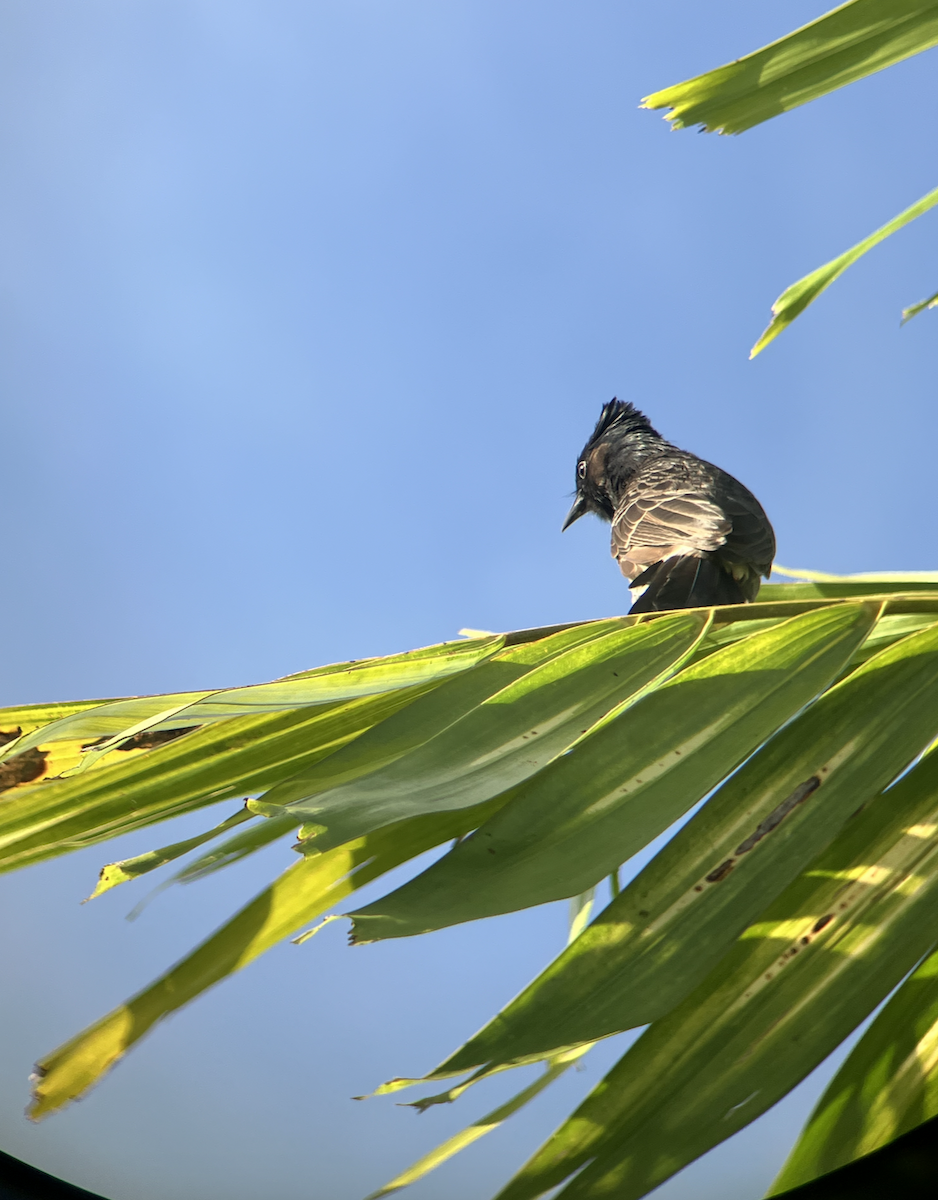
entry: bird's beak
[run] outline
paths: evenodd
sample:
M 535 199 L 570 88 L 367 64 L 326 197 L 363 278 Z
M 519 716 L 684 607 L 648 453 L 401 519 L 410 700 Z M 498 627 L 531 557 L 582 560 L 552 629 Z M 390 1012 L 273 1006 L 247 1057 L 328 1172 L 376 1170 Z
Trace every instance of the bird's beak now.
M 566 517 L 561 531 L 564 531 L 589 510 L 588 503 L 585 497 L 578 493 L 576 498 Z

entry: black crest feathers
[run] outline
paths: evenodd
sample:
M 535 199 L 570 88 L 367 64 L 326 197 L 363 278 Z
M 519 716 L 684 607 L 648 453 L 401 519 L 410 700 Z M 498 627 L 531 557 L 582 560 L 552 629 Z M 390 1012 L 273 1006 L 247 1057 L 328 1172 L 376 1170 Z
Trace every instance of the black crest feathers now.
M 623 402 L 615 398 L 604 405 L 599 419 L 588 444 L 594 444 L 615 426 L 623 426 L 623 432 L 641 429 L 645 429 L 656 434 L 647 417 L 630 402 Z

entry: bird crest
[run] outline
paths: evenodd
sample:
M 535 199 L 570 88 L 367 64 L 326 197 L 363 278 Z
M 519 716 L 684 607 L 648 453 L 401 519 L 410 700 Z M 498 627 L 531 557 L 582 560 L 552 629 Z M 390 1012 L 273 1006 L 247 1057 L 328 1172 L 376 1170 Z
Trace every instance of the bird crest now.
M 648 429 L 653 432 L 651 424 L 647 417 L 630 402 L 624 402 L 614 398 L 604 405 L 599 419 L 588 444 L 594 444 L 615 426 L 624 425 L 629 430 L 640 428 Z

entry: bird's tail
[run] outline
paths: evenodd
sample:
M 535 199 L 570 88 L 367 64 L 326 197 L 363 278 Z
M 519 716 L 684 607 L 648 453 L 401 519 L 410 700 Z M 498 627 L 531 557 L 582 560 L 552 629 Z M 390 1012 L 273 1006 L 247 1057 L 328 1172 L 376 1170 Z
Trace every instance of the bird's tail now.
M 746 597 L 737 581 L 713 558 L 681 555 L 669 558 L 653 565 L 632 581 L 631 588 L 645 587 L 645 592 L 633 603 L 630 613 L 638 613 L 684 608 L 745 603 Z

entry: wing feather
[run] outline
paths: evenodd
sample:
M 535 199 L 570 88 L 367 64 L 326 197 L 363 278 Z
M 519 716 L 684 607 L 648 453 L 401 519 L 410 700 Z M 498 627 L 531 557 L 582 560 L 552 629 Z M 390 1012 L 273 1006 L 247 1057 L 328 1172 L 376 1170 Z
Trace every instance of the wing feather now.
M 755 497 L 734 478 L 713 465 L 687 455 L 655 457 L 638 472 L 624 492 L 612 521 L 612 555 L 618 559 L 623 574 L 632 580 L 654 563 L 676 556 L 716 554 L 729 572 L 752 575 L 754 587 L 759 574 L 768 574 L 776 546 L 771 525 Z

